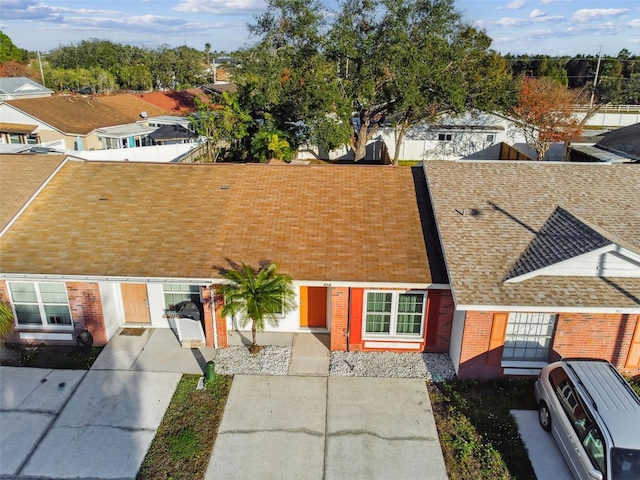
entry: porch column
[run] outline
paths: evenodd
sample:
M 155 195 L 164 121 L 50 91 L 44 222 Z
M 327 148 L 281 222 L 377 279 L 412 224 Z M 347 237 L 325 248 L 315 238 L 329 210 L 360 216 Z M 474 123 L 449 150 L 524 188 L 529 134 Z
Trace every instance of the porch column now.
M 221 315 L 221 311 L 224 305 L 224 295 L 221 293 L 215 293 L 214 296 L 215 318 L 217 332 L 218 344 L 218 348 L 228 348 L 228 341 L 227 326 L 226 319 Z

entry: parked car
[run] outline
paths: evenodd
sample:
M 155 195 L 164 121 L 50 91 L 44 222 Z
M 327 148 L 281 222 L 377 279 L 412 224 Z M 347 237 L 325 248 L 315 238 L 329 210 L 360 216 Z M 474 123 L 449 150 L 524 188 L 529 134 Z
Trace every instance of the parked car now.
M 615 368 L 608 361 L 589 359 L 562 359 L 543 368 L 535 385 L 535 396 L 539 409 L 539 420 L 542 428 L 551 432 L 574 477 L 579 480 L 640 480 L 640 398 Z

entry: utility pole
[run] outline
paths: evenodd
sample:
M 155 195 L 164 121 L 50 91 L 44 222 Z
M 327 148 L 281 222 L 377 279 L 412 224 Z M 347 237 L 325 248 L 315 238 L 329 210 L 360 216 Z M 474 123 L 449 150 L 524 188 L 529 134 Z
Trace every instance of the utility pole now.
M 37 53 L 39 65 L 41 75 L 42 83 L 43 87 L 45 85 L 45 81 L 44 76 L 42 64 L 40 52 L 38 50 Z
M 597 85 L 598 76 L 601 63 L 602 53 L 602 46 L 600 46 L 599 55 L 593 86 L 590 102 L 590 110 L 593 106 L 595 92 Z

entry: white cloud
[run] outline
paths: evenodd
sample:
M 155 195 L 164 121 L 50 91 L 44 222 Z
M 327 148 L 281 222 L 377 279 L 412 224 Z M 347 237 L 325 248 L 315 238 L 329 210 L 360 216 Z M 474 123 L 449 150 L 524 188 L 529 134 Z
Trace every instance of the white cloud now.
M 257 10 L 265 10 L 265 0 L 182 0 L 172 9 L 177 11 L 193 13 L 222 14 L 228 14 L 254 12 Z
M 629 22 L 628 21 L 628 26 L 636 28 L 640 28 L 640 19 L 635 19 Z
M 626 14 L 629 10 L 625 8 L 611 8 L 605 9 L 599 8 L 601 9 L 583 9 L 577 10 L 572 18 L 573 21 L 578 22 L 584 22 L 604 17 L 613 16 L 618 16 Z
M 513 0 L 507 4 L 505 8 L 510 9 L 520 9 L 525 7 L 526 5 L 526 1 L 524 0 Z
M 518 18 L 504 17 L 504 18 L 497 20 L 495 23 L 500 26 L 505 27 L 509 27 L 520 26 L 529 23 L 529 19 Z
M 532 18 L 537 18 L 546 16 L 546 13 L 543 11 L 538 9 L 535 9 L 530 13 L 529 17 Z

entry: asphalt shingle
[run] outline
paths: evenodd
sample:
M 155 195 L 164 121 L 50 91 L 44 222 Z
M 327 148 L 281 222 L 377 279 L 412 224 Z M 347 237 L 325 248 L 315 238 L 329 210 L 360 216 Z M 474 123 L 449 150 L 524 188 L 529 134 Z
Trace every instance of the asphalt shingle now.
M 466 161 L 454 162 L 432 161 L 424 165 L 450 279 L 458 305 L 505 306 L 620 307 L 640 307 L 640 278 L 613 278 L 540 276 L 519 282 L 504 282 L 510 271 L 534 243 L 559 207 L 567 211 L 604 236 L 636 253 L 640 253 L 640 210 L 637 205 L 640 189 L 640 168 L 631 164 L 612 165 L 534 162 L 482 162 Z M 539 256 L 533 263 L 545 264 L 558 254 L 549 252 Z M 575 245 L 573 254 L 580 250 Z
M 432 282 L 432 270 L 425 243 L 413 169 L 402 167 L 366 166 L 183 164 L 151 164 L 72 161 L 66 164 L 23 214 L 0 240 L 1 272 L 12 273 L 169 278 L 217 278 L 216 266 L 227 266 L 227 259 L 256 265 L 262 258 L 274 261 L 297 280 L 409 283 L 428 284 Z

